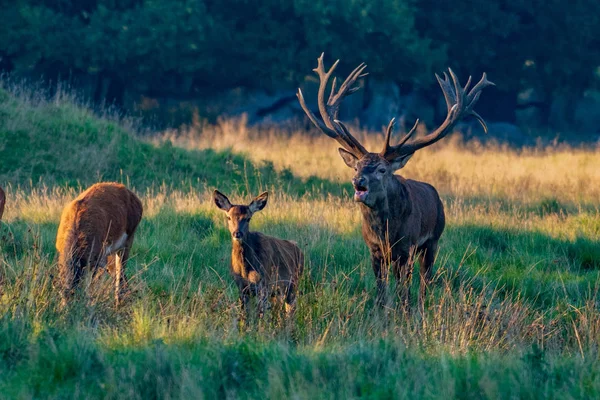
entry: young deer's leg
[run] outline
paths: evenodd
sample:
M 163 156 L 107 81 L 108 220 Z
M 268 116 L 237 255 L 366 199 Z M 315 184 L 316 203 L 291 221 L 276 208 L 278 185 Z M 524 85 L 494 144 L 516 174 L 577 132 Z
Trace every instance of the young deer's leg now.
M 258 285 L 257 294 L 258 300 L 257 298 L 258 306 L 257 304 L 258 318 L 262 320 L 268 301 L 268 291 L 266 285 L 262 282 L 261 281 Z
M 241 326 L 247 326 L 247 321 L 249 317 L 249 309 L 248 309 L 250 297 L 249 294 L 249 287 L 239 287 L 239 299 L 241 310 L 240 314 L 240 318 Z
M 435 259 L 438 247 L 437 242 L 427 242 L 423 248 L 421 252 L 420 259 L 420 276 L 419 299 L 419 306 L 421 313 L 424 313 L 425 299 L 427 288 L 431 281 L 432 277 L 433 266 Z

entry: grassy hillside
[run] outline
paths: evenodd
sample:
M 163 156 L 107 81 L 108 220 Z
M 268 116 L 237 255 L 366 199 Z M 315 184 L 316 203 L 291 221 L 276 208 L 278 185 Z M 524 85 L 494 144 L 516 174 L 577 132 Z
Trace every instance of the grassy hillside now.
M 140 190 L 162 186 L 201 190 L 207 187 L 219 186 L 227 190 L 256 191 L 261 187 L 275 186 L 291 193 L 300 194 L 321 189 L 340 193 L 340 185 L 333 185 L 322 179 L 311 177 L 302 180 L 294 178 L 288 171 L 275 172 L 272 164 L 264 162 L 253 162 L 224 148 L 217 151 L 207 149 L 186 151 L 172 146 L 169 141 L 154 145 L 141 140 L 130 123 L 115 116 L 98 117 L 90 110 L 67 94 L 59 92 L 50 98 L 35 91 L 4 83 L 4 87 L 0 85 L 0 182 L 21 186 L 42 183 L 49 185 L 87 186 L 98 181 L 120 181 Z
M 436 276 L 424 314 L 404 315 L 391 304 L 386 313 L 374 310 L 374 280 L 360 232 L 360 215 L 345 189 L 349 174 L 331 142 L 294 133 L 256 131 L 229 121 L 178 137 L 140 137 L 122 121 L 98 116 L 64 96 L 50 100 L 4 89 L 0 93 L 0 185 L 8 186 L 8 202 L 0 237 L 0 398 L 285 398 L 441 398 L 554 397 L 587 398 L 600 396 L 600 205 L 600 152 L 595 149 L 542 149 L 517 152 L 499 148 L 441 147 L 417 154 L 406 169 L 406 176 L 431 181 L 441 192 L 448 220 L 436 264 Z M 132 292 L 121 308 L 114 308 L 109 277 L 83 290 L 68 309 L 58 308 L 54 240 L 62 207 L 83 187 L 99 179 L 124 181 L 139 192 L 145 208 L 128 267 Z M 230 241 L 224 218 L 210 201 L 210 189 L 216 185 L 241 202 L 264 188 L 275 191 L 266 208 L 252 219 L 253 229 L 297 241 L 308 257 L 295 317 L 286 323 L 273 312 L 240 331 L 236 289 L 228 273 Z M 369 149 L 379 147 L 377 135 L 368 136 Z

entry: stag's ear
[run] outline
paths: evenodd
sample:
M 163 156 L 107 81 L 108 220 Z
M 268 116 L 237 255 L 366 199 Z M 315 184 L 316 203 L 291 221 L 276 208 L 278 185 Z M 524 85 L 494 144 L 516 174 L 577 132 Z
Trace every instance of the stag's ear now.
M 351 153 L 346 150 L 342 148 L 338 148 L 339 153 L 347 166 L 351 168 L 355 168 L 358 161 L 358 158 Z
M 391 160 L 390 166 L 393 171 L 399 170 L 400 169 L 404 167 L 408 161 L 414 154 L 415 153 L 410 154 L 398 157 L 392 161 Z
M 268 198 L 268 192 L 264 192 L 258 196 L 250 203 L 249 208 L 252 213 L 254 213 L 261 210 L 266 206 Z
M 217 207 L 222 210 L 226 212 L 230 210 L 232 206 L 232 205 L 228 198 L 223 194 L 217 190 L 214 190 L 213 195 L 213 199 Z

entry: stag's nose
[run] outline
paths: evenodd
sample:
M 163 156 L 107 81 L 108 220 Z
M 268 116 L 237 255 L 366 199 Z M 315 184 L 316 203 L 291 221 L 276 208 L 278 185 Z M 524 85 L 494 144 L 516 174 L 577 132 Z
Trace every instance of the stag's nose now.
M 355 188 L 358 187 L 365 187 L 366 185 L 366 181 L 364 177 L 355 177 L 352 179 L 352 183 Z
M 238 240 L 242 238 L 243 235 L 242 232 L 238 231 L 236 231 L 232 233 L 232 235 L 234 239 L 238 239 Z

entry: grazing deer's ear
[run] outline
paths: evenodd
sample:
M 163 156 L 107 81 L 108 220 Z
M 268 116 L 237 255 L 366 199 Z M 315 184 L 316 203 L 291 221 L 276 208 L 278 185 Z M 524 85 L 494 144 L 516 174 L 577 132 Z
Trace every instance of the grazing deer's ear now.
M 338 151 L 344 161 L 348 167 L 353 168 L 355 168 L 358 161 L 358 158 L 354 155 L 346 150 L 342 148 L 338 148 Z
M 250 203 L 249 208 L 252 213 L 254 213 L 261 210 L 266 206 L 268 198 L 268 192 L 264 192 L 258 196 Z
M 412 154 L 405 155 L 397 158 L 390 162 L 390 166 L 393 171 L 399 170 L 400 169 L 404 167 L 408 161 L 414 154 L 415 153 L 410 153 Z
M 218 208 L 222 210 L 227 212 L 231 209 L 232 205 L 228 198 L 223 194 L 217 190 L 214 190 L 213 194 L 213 198 L 215 203 Z

